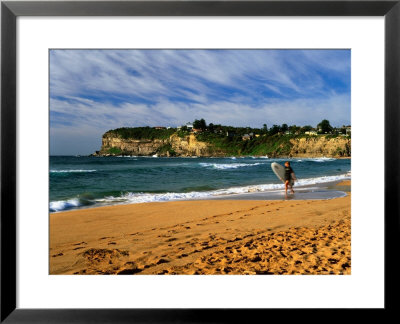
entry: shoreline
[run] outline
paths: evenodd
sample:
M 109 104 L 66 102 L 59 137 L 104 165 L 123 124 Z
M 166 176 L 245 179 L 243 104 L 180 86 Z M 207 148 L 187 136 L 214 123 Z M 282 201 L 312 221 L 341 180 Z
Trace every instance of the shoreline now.
M 50 211 L 50 214 L 57 214 L 67 212 L 98 208 L 102 208 L 116 206 L 130 205 L 154 203 L 159 203 L 181 201 L 228 200 L 275 200 L 279 201 L 284 200 L 324 200 L 340 198 L 345 196 L 347 191 L 346 186 L 339 188 L 334 185 L 344 181 L 350 181 L 351 177 L 349 176 L 345 179 L 339 179 L 331 181 L 295 186 L 296 192 L 294 196 L 290 194 L 285 199 L 283 186 L 281 183 L 282 188 L 267 189 L 263 191 L 259 191 L 257 190 L 240 193 L 233 193 L 217 195 L 210 195 L 206 197 L 173 199 L 164 201 L 131 202 L 119 202 L 112 204 L 87 205 L 58 211 Z M 263 185 L 254 185 L 254 187 L 261 186 Z
M 294 159 L 298 158 L 311 159 L 325 158 L 334 159 L 351 159 L 351 156 L 345 156 L 347 157 L 339 156 L 305 156 L 301 155 L 297 156 L 279 156 L 257 155 L 221 155 L 211 156 L 207 155 L 203 156 L 193 155 L 171 156 L 163 155 L 116 155 L 109 154 L 103 155 L 96 155 L 91 154 L 87 155 L 70 155 L 73 157 L 127 157 L 158 158 L 166 158 L 170 159 L 179 158 L 255 158 L 278 159 Z
M 135 204 L 100 207 L 50 214 L 50 274 L 351 274 L 351 213 L 350 209 L 351 199 L 350 186 L 352 181 L 343 181 L 331 186 L 350 187 L 345 197 L 328 200 L 203 200 Z

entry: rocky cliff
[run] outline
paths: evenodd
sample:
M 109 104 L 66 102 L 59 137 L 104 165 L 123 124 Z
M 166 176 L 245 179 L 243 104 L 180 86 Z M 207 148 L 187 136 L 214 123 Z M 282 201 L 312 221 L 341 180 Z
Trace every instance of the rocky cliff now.
M 160 156 L 212 156 L 212 151 L 209 144 L 197 140 L 194 134 L 182 137 L 181 137 L 174 134 L 167 139 L 156 139 L 152 140 L 144 139 L 124 139 L 120 137 L 109 135 L 102 138 L 102 146 L 100 150 L 93 155 L 107 156 L 112 155 L 124 155 L 147 156 L 157 155 Z
M 111 135 L 103 137 L 102 141 L 102 145 L 101 149 L 98 154 L 101 155 L 119 155 L 123 154 L 128 155 L 143 156 L 147 156 L 156 154 L 158 150 L 166 144 L 167 144 L 165 140 L 161 140 L 157 139 L 153 140 L 141 139 L 140 140 L 134 139 L 124 139 L 114 136 Z
M 173 133 L 169 140 L 171 146 L 172 152 L 179 156 L 212 156 L 212 152 L 211 147 L 209 144 L 197 140 L 194 134 L 191 134 L 182 138 Z
M 323 136 L 317 136 L 319 137 L 314 137 L 291 139 L 290 142 L 292 145 L 290 151 L 289 156 L 298 157 L 351 157 L 351 139 L 344 137 L 337 137 L 331 138 Z
M 92 155 L 108 156 L 117 155 L 152 156 L 152 155 L 163 156 L 201 156 L 205 157 L 214 156 L 231 156 L 224 149 L 203 141 L 199 141 L 194 134 L 181 137 L 176 134 L 164 139 L 127 139 L 111 134 L 106 133 L 103 137 L 101 149 Z M 347 137 L 311 136 L 309 137 L 289 137 L 281 136 L 278 143 L 272 138 L 267 141 L 261 141 L 252 143 L 252 150 L 256 149 L 256 155 L 267 155 L 271 157 L 351 157 L 351 139 Z M 242 152 L 239 149 L 237 155 L 253 155 Z

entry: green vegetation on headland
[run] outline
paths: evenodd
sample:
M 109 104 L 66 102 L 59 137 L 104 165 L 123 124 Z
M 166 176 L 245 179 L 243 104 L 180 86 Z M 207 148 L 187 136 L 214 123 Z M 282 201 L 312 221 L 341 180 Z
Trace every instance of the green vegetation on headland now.
M 103 134 L 103 138 L 108 136 L 112 136 L 119 137 L 123 139 L 151 139 L 149 140 L 158 139 L 168 139 L 177 129 L 169 128 L 169 129 L 158 127 L 160 128 L 153 128 L 148 126 L 146 127 L 139 127 L 129 128 L 127 127 L 110 130 Z
M 224 126 L 222 125 L 208 124 L 202 119 L 176 128 L 152 127 L 119 128 L 106 132 L 103 136 L 103 144 L 101 150 L 93 155 L 144 155 L 175 156 L 267 156 L 271 157 L 317 155 L 344 157 L 349 157 L 351 153 L 350 145 L 351 131 L 351 126 L 344 126 L 337 128 L 332 127 L 328 121 L 324 120 L 314 128 L 308 125 L 300 127 L 295 125 L 290 126 L 286 124 L 274 125 L 269 129 L 265 123 L 262 128 Z
M 107 149 L 107 153 L 111 154 L 112 155 L 119 155 L 123 153 L 123 152 L 120 148 L 116 147 L 112 147 Z
M 156 152 L 158 155 L 165 156 L 175 156 L 177 155 L 175 151 L 170 143 L 167 143 L 158 148 Z

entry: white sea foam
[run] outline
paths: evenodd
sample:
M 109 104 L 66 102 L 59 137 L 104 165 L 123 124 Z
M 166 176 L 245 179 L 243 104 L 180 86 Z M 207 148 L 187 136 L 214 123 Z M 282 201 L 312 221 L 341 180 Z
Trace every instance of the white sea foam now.
M 125 155 L 127 156 L 121 155 L 117 156 L 114 157 L 121 158 L 129 158 L 130 159 L 137 160 L 137 156 L 131 156 Z
M 320 158 L 311 159 L 308 161 L 321 162 L 326 162 L 333 161 L 337 160 L 334 158 L 330 158 L 322 157 Z
M 125 204 L 155 202 L 162 202 L 178 200 L 187 200 L 204 199 L 239 194 L 262 192 L 266 192 L 276 190 L 282 190 L 285 186 L 281 183 L 276 183 L 272 184 L 264 184 L 229 188 L 202 192 L 196 191 L 184 193 L 169 192 L 167 193 L 133 193 L 129 192 L 117 197 L 110 196 L 99 199 L 95 199 L 92 201 L 94 206 L 102 205 Z M 314 178 L 300 179 L 296 182 L 296 187 L 315 185 L 320 183 L 324 183 L 350 179 L 350 175 L 347 173 L 342 175 L 332 176 L 327 176 Z M 78 198 L 61 201 L 56 201 L 50 202 L 50 211 L 55 212 L 82 206 Z
M 78 169 L 74 170 L 50 170 L 50 173 L 80 173 L 91 172 L 95 172 L 98 170 L 89 170 Z
M 268 159 L 272 162 L 282 162 L 286 161 L 299 162 L 319 162 L 317 163 L 325 162 L 329 162 L 337 160 L 335 158 L 321 157 L 319 158 L 270 158 Z M 262 158 L 264 157 L 259 157 Z
M 203 167 L 221 170 L 230 169 L 235 169 L 245 167 L 257 166 L 264 163 L 230 163 L 226 164 L 214 163 L 199 163 L 199 165 Z
M 81 206 L 81 204 L 77 198 L 75 198 L 71 199 L 62 201 L 56 201 L 50 202 L 50 212 L 55 212 L 64 210 L 74 208 Z
M 154 202 L 161 202 L 177 200 L 185 200 L 204 199 L 229 195 L 242 194 L 260 192 L 266 192 L 274 190 L 282 190 L 285 186 L 281 183 L 271 183 L 265 184 L 234 187 L 216 190 L 206 191 L 195 191 L 183 193 L 172 192 L 164 193 L 126 193 L 116 197 L 110 196 L 98 199 L 92 199 L 89 203 L 94 206 L 105 205 L 124 204 Z M 350 179 L 351 177 L 351 170 L 344 174 L 333 176 L 327 176 L 312 178 L 299 179 L 295 182 L 296 187 L 315 185 L 320 183 L 324 183 Z M 73 199 L 54 201 L 50 202 L 50 212 L 56 212 L 80 207 L 88 204 L 88 202 L 83 203 L 77 198 L 71 198 Z M 270 164 L 264 161 L 263 163 L 228 163 L 224 164 L 212 163 L 198 163 L 203 167 L 221 170 L 226 169 L 233 169 L 245 167 L 249 167 L 262 164 Z M 94 172 L 97 170 L 52 170 L 49 172 Z M 322 161 L 327 161 L 327 158 L 323 158 Z

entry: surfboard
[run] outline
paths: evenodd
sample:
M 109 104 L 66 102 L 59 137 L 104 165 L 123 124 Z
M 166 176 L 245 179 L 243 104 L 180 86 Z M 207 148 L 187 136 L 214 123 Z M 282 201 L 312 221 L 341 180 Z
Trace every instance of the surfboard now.
M 271 165 L 271 167 L 276 176 L 283 182 L 286 182 L 284 181 L 285 173 L 285 167 L 275 162 L 272 162 Z M 294 179 L 296 179 L 294 173 L 292 173 L 290 184 L 291 185 L 295 184 L 294 183 Z

